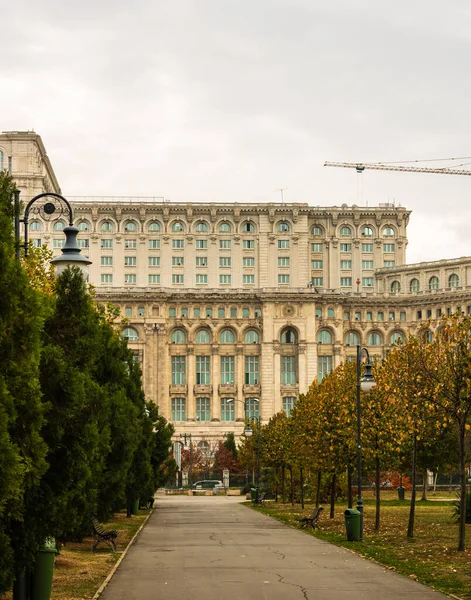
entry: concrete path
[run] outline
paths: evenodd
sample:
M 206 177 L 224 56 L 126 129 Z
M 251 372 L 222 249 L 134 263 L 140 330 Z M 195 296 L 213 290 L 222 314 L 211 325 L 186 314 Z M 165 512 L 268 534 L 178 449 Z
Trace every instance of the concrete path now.
M 158 498 L 154 512 L 135 544 L 130 550 L 102 595 L 103 600 L 262 600 L 395 600 L 402 598 L 417 600 L 441 600 L 445 596 L 369 561 L 360 558 L 349 551 L 319 540 L 299 530 L 293 529 L 240 504 L 240 498 L 169 496 Z

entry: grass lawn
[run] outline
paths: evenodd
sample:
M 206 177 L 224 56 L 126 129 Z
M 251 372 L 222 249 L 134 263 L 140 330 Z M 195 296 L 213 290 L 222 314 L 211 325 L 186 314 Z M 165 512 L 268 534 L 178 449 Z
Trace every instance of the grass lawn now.
M 329 518 L 330 506 L 325 505 L 317 529 L 303 529 L 309 533 L 324 540 L 349 549 L 433 588 L 467 600 L 471 600 L 471 525 L 467 525 L 467 541 L 469 548 L 464 552 L 457 552 L 458 534 L 458 527 L 451 519 L 452 509 L 450 501 L 456 496 L 443 493 L 429 496 L 430 500 L 424 502 L 418 501 L 416 506 L 415 535 L 413 541 L 406 538 L 410 502 L 406 498 L 405 502 L 398 502 L 395 492 L 382 492 L 381 526 L 379 532 L 374 531 L 375 512 L 374 497 L 367 493 L 364 498 L 364 540 L 360 542 L 347 542 L 346 537 L 343 512 L 347 505 L 346 501 L 337 503 L 334 520 Z M 311 515 L 313 505 L 307 503 L 304 511 L 297 505 L 269 502 L 261 508 L 254 509 L 273 517 L 290 526 L 299 527 L 295 517 Z M 447 495 L 448 499 L 439 500 Z
M 69 542 L 56 557 L 51 600 L 90 600 L 103 582 L 149 513 L 149 510 L 140 510 L 138 515 L 127 518 L 125 511 L 115 515 L 113 519 L 104 525 L 104 529 L 114 529 L 119 530 L 120 534 L 116 541 L 118 553 L 113 553 L 107 544 L 99 544 L 94 553 L 90 551 L 93 544 L 93 537 L 86 538 L 80 543 Z M 12 596 L 7 594 L 3 598 L 10 600 Z

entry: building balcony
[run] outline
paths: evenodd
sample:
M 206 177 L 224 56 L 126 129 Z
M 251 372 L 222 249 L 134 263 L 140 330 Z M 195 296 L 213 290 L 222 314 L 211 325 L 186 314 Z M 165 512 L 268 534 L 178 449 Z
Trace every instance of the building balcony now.
M 260 384 L 244 384 L 243 387 L 243 391 L 244 395 L 253 396 L 259 396 L 261 393 L 261 388 Z
M 197 395 L 211 395 L 213 386 L 210 384 L 197 384 L 195 385 L 194 386 L 194 394 Z
M 186 395 L 187 393 L 187 385 L 185 384 L 180 384 L 178 385 L 172 384 L 169 385 L 169 390 L 170 394 L 176 395 L 177 394 Z
M 293 384 L 281 384 L 280 388 L 282 394 L 293 394 L 297 395 L 299 390 L 299 386 L 298 382 Z
M 228 394 L 235 395 L 237 392 L 237 385 L 233 383 L 228 383 L 230 384 L 219 384 L 218 389 L 219 395 L 230 395 Z

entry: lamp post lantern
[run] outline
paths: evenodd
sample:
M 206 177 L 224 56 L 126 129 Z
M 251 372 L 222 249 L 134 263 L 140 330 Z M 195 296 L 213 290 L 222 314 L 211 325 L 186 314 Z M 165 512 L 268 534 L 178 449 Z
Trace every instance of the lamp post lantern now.
M 360 540 L 363 540 L 363 507 L 362 492 L 361 488 L 362 484 L 361 475 L 362 464 L 361 453 L 361 396 L 360 392 L 369 393 L 375 387 L 376 383 L 371 372 L 372 367 L 369 354 L 367 349 L 357 345 L 356 364 L 357 371 L 356 386 L 356 399 L 357 421 L 357 468 L 358 486 L 357 509 L 360 513 Z M 366 353 L 367 361 L 365 368 L 365 374 L 361 379 L 361 360 L 362 352 Z

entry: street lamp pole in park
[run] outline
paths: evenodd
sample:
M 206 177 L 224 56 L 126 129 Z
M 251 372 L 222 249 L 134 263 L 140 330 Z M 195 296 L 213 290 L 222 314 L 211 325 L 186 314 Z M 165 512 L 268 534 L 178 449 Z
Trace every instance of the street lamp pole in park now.
M 372 367 L 369 354 L 367 349 L 357 345 L 356 364 L 357 369 L 356 394 L 357 426 L 357 461 L 358 483 L 357 509 L 360 513 L 360 540 L 363 539 L 363 510 L 361 470 L 362 469 L 361 448 L 361 391 L 368 393 L 375 387 L 376 383 L 371 372 Z M 366 354 L 367 360 L 365 367 L 365 374 L 361 379 L 361 359 L 363 351 Z

